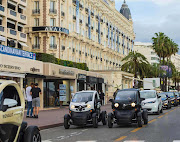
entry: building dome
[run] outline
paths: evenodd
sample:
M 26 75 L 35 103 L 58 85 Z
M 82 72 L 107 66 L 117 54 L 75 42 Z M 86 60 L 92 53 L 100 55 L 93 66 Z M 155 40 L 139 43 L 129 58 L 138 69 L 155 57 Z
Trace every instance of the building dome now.
M 131 19 L 131 13 L 129 7 L 128 9 L 128 5 L 127 5 L 125 0 L 124 0 L 124 4 L 123 2 L 122 6 L 120 10 L 120 13 L 129 20 Z

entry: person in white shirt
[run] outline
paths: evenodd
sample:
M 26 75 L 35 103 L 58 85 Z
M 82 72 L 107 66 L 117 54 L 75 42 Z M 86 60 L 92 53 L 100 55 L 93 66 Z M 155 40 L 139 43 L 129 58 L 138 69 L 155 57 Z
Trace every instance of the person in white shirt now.
M 25 117 L 32 117 L 33 112 L 32 101 L 32 96 L 30 92 L 31 90 L 34 86 L 34 85 L 32 82 L 31 85 L 26 88 L 26 95 L 28 108 L 27 109 L 27 116 Z M 30 111 L 30 109 L 31 110 L 31 114 Z M 30 116 L 29 114 L 30 113 Z

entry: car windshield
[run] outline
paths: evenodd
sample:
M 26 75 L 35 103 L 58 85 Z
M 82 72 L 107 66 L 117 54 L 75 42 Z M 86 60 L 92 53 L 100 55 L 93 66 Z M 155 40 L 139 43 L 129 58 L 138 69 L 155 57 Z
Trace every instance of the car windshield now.
M 93 97 L 93 92 L 79 92 L 81 93 L 76 93 L 73 98 L 72 101 L 73 102 L 87 102 L 92 101 Z
M 166 94 L 170 97 L 174 97 L 174 93 L 172 92 L 166 92 Z
M 161 93 L 158 95 L 162 97 L 160 98 L 167 98 L 166 94 L 165 93 Z
M 116 96 L 115 99 L 115 100 L 119 100 L 124 101 L 134 102 L 136 98 L 136 92 L 134 91 L 119 91 Z
M 156 92 L 154 91 L 140 91 L 140 94 L 141 98 L 149 99 L 150 98 L 156 98 Z

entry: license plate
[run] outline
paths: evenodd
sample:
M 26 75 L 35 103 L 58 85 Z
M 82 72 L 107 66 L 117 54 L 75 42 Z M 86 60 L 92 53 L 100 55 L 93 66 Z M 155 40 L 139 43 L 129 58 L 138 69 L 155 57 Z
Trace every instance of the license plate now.
M 174 103 L 174 101 L 171 102 Z

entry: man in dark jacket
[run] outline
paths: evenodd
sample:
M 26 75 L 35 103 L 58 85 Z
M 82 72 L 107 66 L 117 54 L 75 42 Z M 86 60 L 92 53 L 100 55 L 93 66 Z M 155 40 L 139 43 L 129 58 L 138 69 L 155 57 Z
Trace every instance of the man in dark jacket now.
M 99 95 L 101 100 L 101 105 L 104 105 L 104 99 L 105 93 L 104 95 L 103 91 L 102 89 Z

